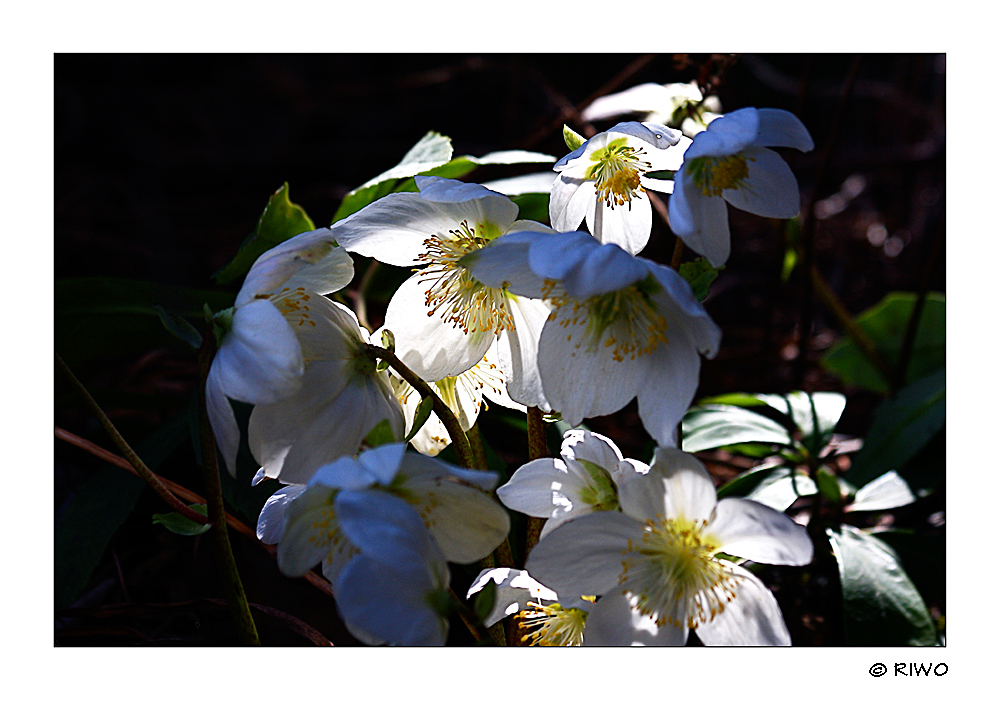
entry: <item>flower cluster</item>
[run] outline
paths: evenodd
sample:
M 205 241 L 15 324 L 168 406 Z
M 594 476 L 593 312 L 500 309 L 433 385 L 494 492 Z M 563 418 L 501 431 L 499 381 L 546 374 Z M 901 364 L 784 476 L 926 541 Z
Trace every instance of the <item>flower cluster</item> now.
M 468 595 L 490 588 L 498 593 L 485 625 L 516 614 L 524 642 L 538 644 L 684 644 L 691 629 L 706 644 L 790 644 L 780 611 L 766 587 L 734 559 L 789 565 L 808 563 L 813 546 L 802 528 L 780 513 L 749 500 L 718 499 L 701 463 L 679 449 L 678 425 L 697 392 L 701 361 L 718 353 L 722 333 L 684 278 L 674 269 L 639 256 L 651 238 L 653 191 L 669 197 L 670 224 L 678 236 L 717 267 L 726 261 L 730 247 L 725 202 L 764 216 L 791 217 L 798 209 L 797 185 L 786 164 L 768 146 L 813 147 L 799 120 L 780 110 L 746 109 L 702 121 L 691 137 L 654 121 L 620 123 L 584 142 L 555 163 L 548 224 L 520 219 L 517 203 L 482 185 L 417 174 L 414 191 L 393 191 L 326 228 L 293 236 L 259 257 L 248 273 L 233 308 L 217 315 L 220 343 L 206 383 L 210 420 L 225 462 L 234 475 L 241 432 L 228 399 L 252 404 L 246 438 L 258 468 L 253 484 L 272 478 L 283 484 L 259 513 L 258 538 L 276 546 L 280 571 L 298 577 L 319 565 L 346 625 L 360 641 L 375 644 L 444 644 L 454 599 L 448 563 L 470 564 L 484 559 L 508 539 L 509 508 L 546 521 L 524 567 L 484 568 Z M 560 457 L 529 460 L 495 493 L 500 478 L 471 457 L 459 469 L 434 457 L 451 442 L 469 456 L 468 438 L 485 402 L 559 417 L 570 426 L 620 411 L 634 399 L 641 424 L 657 445 L 651 465 L 625 457 L 611 439 L 581 428 L 565 431 Z M 386 304 L 383 326 L 370 334 L 350 309 L 329 297 L 353 278 L 352 254 L 411 271 Z

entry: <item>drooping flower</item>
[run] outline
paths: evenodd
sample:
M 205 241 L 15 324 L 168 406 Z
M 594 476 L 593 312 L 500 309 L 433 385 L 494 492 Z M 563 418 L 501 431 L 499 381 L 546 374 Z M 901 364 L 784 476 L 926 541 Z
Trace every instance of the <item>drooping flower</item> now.
M 473 367 L 458 375 L 430 383 L 431 388 L 437 393 L 456 417 L 463 431 L 469 431 L 476 421 L 484 400 L 509 408 L 525 412 L 526 407 L 511 400 L 506 389 L 506 381 L 501 369 L 490 360 L 491 350 Z M 451 437 L 436 412 L 432 412 L 426 421 L 410 441 L 414 448 L 425 455 L 434 456 L 451 443 Z M 404 380 L 393 374 L 391 380 L 394 391 L 401 404 L 405 418 L 407 435 L 411 432 L 421 395 Z
M 581 112 L 580 118 L 586 121 L 594 121 L 633 114 L 638 114 L 643 122 L 661 123 L 674 128 L 678 128 L 689 138 L 704 130 L 711 121 L 721 115 L 721 103 L 716 95 L 704 96 L 696 81 L 688 83 L 674 83 L 666 84 L 646 83 L 632 87 L 620 92 L 599 97 Z
M 376 361 L 363 350 L 370 337 L 350 309 L 325 297 L 304 295 L 302 304 L 308 304 L 307 323 L 293 327 L 303 352 L 304 370 L 299 388 L 279 401 L 255 406 L 248 423 L 248 441 L 251 452 L 261 467 L 255 479 L 270 478 L 289 484 L 305 484 L 322 465 L 342 456 L 355 456 L 367 435 L 382 421 L 387 421 L 392 434 L 401 440 L 405 426 L 402 408 L 392 389 L 387 371 L 379 370 Z
M 495 601 L 492 609 L 483 622 L 488 627 L 510 615 L 516 616 L 518 627 L 523 631 L 522 642 L 540 646 L 579 646 L 583 643 L 585 621 L 592 606 L 593 597 L 576 598 L 570 606 L 568 602 L 560 602 L 557 593 L 530 577 L 527 571 L 509 568 L 494 568 L 481 571 L 470 587 L 466 599 L 482 591 L 490 581 L 496 582 Z
M 527 463 L 514 472 L 509 481 L 497 490 L 497 495 L 507 508 L 535 517 L 547 519 L 541 533 L 542 539 L 553 529 L 573 518 L 601 510 L 619 510 L 618 487 L 622 482 L 648 472 L 649 466 L 634 459 L 625 459 L 615 444 L 604 436 L 588 431 L 575 429 L 564 432 L 560 458 L 540 458 Z
M 258 519 L 257 534 L 261 541 L 278 546 L 278 567 L 287 576 L 301 576 L 318 564 L 333 587 L 334 598 L 349 629 L 365 643 L 443 644 L 448 624 L 440 616 L 449 578 L 445 561 L 467 564 L 485 557 L 508 535 L 509 515 L 488 494 L 498 479 L 494 473 L 465 470 L 407 450 L 404 444 L 385 444 L 363 452 L 356 458 L 342 458 L 319 469 L 307 484 L 281 488 L 267 501 Z
M 553 168 L 559 173 L 552 187 L 549 211 L 553 228 L 559 231 L 577 230 L 584 219 L 591 234 L 600 242 L 616 244 L 633 255 L 644 248 L 650 236 L 652 221 L 652 208 L 645 190 L 672 193 L 673 181 L 646 177 L 646 172 L 678 169 L 690 140 L 675 130 L 655 123 L 623 122 L 591 138 L 578 148 L 558 161 Z
M 790 638 L 777 602 L 764 584 L 745 568 L 717 556 L 722 554 L 768 564 L 805 565 L 811 561 L 814 549 L 805 529 L 783 514 L 751 500 L 735 498 L 717 499 L 710 475 L 694 457 L 676 449 L 659 448 L 648 474 L 622 484 L 619 493 L 623 512 L 604 511 L 587 514 L 554 530 L 537 544 L 528 557 L 527 570 L 559 592 L 591 592 L 600 597 L 586 620 L 586 645 L 684 645 L 691 629 L 705 645 L 790 645 Z
M 473 275 L 487 285 L 508 287 L 514 293 L 543 298 L 552 310 L 539 341 L 538 366 L 546 399 L 569 425 L 578 425 L 584 418 L 614 413 L 637 396 L 639 414 L 645 427 L 660 445 L 675 445 L 674 431 L 697 391 L 701 354 L 711 358 L 717 351 L 721 332 L 694 296 L 688 284 L 672 269 L 632 256 L 615 244 L 601 244 L 585 232 L 567 232 L 555 235 L 518 231 L 478 252 L 468 263 Z
M 756 215 L 775 218 L 791 218 L 800 212 L 800 196 L 796 179 L 785 161 L 767 146 L 792 147 L 806 152 L 815 147 L 808 131 L 798 118 L 785 110 L 744 108 L 713 120 L 705 131 L 696 136 L 685 154 L 683 164 L 674 177 L 674 190 L 669 203 L 670 226 L 688 247 L 707 258 L 713 267 L 721 267 L 728 258 L 731 246 L 726 203 Z
M 398 288 L 386 310 L 385 327 L 394 332 L 397 356 L 425 381 L 433 382 L 461 374 L 481 361 L 486 351 L 496 343 L 496 359 L 506 378 L 509 396 L 518 403 L 546 408 L 536 369 L 537 335 L 549 311 L 539 302 L 509 294 L 505 288 L 484 285 L 469 275 L 465 260 L 488 243 L 518 229 L 551 230 L 535 222 L 516 221 L 518 206 L 506 197 L 478 185 L 433 177 L 416 177 L 420 193 L 394 193 L 380 199 L 334 225 L 334 234 L 345 249 L 395 266 L 424 266 Z
M 329 229 L 324 228 L 295 236 L 262 254 L 250 268 L 232 310 L 217 315 L 225 330 L 207 378 L 206 396 L 209 418 L 224 461 L 231 474 L 235 475 L 235 461 L 240 435 L 232 408 L 226 397 L 256 405 L 270 404 L 282 400 L 301 388 L 306 366 L 297 330 L 315 323 L 310 318 L 310 299 L 328 301 L 320 296 L 343 288 L 353 277 L 353 264 L 348 254 L 337 246 Z

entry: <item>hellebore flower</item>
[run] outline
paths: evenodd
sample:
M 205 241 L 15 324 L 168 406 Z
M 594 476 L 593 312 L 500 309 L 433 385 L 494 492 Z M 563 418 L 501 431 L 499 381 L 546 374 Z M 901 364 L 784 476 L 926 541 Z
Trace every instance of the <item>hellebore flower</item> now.
M 676 449 L 659 448 L 648 474 L 620 485 L 621 512 L 603 511 L 586 515 L 558 527 L 536 545 L 528 557 L 527 570 L 558 591 L 589 592 L 599 597 L 586 622 L 586 645 L 683 645 L 692 629 L 705 645 L 790 645 L 790 638 L 776 601 L 765 585 L 745 568 L 717 557 L 720 553 L 768 564 L 804 565 L 812 561 L 813 547 L 807 532 L 784 514 L 751 500 L 735 498 L 717 500 L 713 482 L 701 463 L 690 455 Z
M 650 236 L 652 221 L 652 207 L 644 191 L 653 190 L 668 193 L 673 191 L 673 181 L 646 177 L 647 171 L 678 170 L 690 140 L 677 131 L 655 123 L 623 122 L 589 139 L 581 146 L 558 161 L 553 168 L 559 174 L 552 187 L 549 210 L 552 227 L 559 231 L 577 230 L 584 219 L 591 234 L 601 243 L 615 243 L 633 255 L 644 248 Z
M 512 293 L 543 298 L 552 310 L 539 341 L 538 366 L 546 399 L 570 425 L 578 425 L 584 418 L 613 413 L 637 396 L 639 414 L 646 429 L 660 445 L 675 445 L 674 431 L 694 396 L 698 382 L 701 354 L 711 358 L 717 351 L 721 332 L 694 296 L 688 284 L 672 269 L 631 255 L 615 244 L 602 244 L 584 232 L 567 232 L 554 235 L 534 232 L 516 232 L 478 252 L 469 264 L 473 276 L 490 286 L 508 286 Z
M 582 644 L 585 622 L 592 604 L 592 597 L 575 599 L 573 606 L 560 603 L 557 593 L 530 577 L 527 571 L 509 568 L 495 568 L 482 571 L 470 587 L 466 598 L 478 593 L 491 581 L 496 583 L 496 598 L 493 608 L 483 621 L 487 627 L 510 615 L 515 615 L 519 628 L 524 631 L 521 642 L 542 646 L 578 646 Z
M 705 131 L 696 136 L 685 154 L 683 164 L 674 177 L 674 190 L 669 202 L 670 225 L 674 232 L 694 251 L 705 256 L 714 268 L 720 267 L 727 261 L 731 247 L 726 202 L 737 208 L 760 216 L 786 219 L 797 215 L 800 209 L 800 196 L 796 179 L 785 161 L 767 146 L 792 147 L 806 152 L 815 147 L 808 131 L 797 117 L 783 110 L 744 108 L 713 120 Z
M 326 228 L 294 236 L 262 254 L 249 270 L 232 310 L 217 315 L 225 330 L 207 378 L 206 398 L 210 422 L 224 461 L 231 474 L 235 475 L 235 461 L 239 440 L 239 429 L 227 397 L 254 405 L 270 404 L 282 400 L 301 388 L 306 365 L 297 331 L 315 323 L 310 317 L 310 299 L 331 303 L 320 296 L 343 288 L 353 277 L 353 265 L 349 255 L 336 245 L 330 230 Z
M 305 484 L 320 466 L 342 456 L 355 456 L 365 438 L 381 421 L 386 420 L 394 436 L 403 437 L 404 419 L 402 409 L 390 385 L 388 372 L 377 369 L 377 362 L 365 353 L 368 335 L 348 308 L 319 295 L 302 301 L 308 304 L 308 323 L 292 327 L 303 351 L 304 369 L 299 388 L 279 401 L 255 406 L 249 420 L 248 441 L 251 452 L 261 466 L 254 481 L 267 477 L 289 484 Z
M 599 97 L 581 112 L 580 118 L 585 121 L 594 121 L 631 114 L 641 115 L 641 122 L 661 123 L 681 130 L 686 136 L 691 137 L 704 130 L 711 121 L 720 116 L 721 104 L 716 95 L 705 97 L 695 81 L 688 83 L 672 83 L 663 85 L 654 83 L 641 84 L 617 93 Z
M 432 177 L 416 177 L 420 193 L 392 193 L 333 225 L 336 238 L 345 249 L 395 266 L 424 266 L 400 286 L 388 305 L 384 326 L 395 334 L 397 356 L 425 381 L 432 382 L 460 374 L 477 364 L 495 341 L 496 359 L 507 380 L 509 395 L 518 403 L 546 408 L 536 370 L 537 335 L 549 311 L 540 302 L 510 295 L 504 287 L 489 287 L 472 278 L 466 267 L 466 258 L 489 243 L 516 229 L 551 230 L 541 224 L 515 220 L 519 209 L 510 199 L 479 185 Z
M 540 458 L 521 466 L 497 492 L 500 501 L 510 509 L 535 517 L 547 519 L 541 533 L 542 539 L 553 529 L 571 519 L 599 510 L 620 510 L 618 498 L 618 484 L 649 471 L 649 466 L 636 460 L 625 459 L 615 444 L 609 439 L 599 434 L 575 429 L 564 432 L 560 458 Z

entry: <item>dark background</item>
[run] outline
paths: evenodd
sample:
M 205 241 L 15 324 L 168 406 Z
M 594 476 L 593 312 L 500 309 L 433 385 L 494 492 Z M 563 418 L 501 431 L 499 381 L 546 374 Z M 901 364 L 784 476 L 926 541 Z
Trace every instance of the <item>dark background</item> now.
M 328 224 L 344 194 L 394 165 L 430 129 L 451 137 L 457 155 L 523 148 L 563 156 L 562 123 L 585 135 L 614 123 L 582 124 L 577 112 L 595 97 L 645 82 L 684 82 L 695 79 L 719 95 L 726 113 L 745 106 L 784 108 L 800 116 L 817 144 L 812 153 L 783 152 L 799 180 L 816 263 L 850 312 L 857 314 L 893 290 L 944 290 L 944 55 L 915 55 L 442 55 L 392 55 L 57 55 L 55 59 L 55 215 L 56 351 L 63 355 L 129 440 L 162 458 L 161 474 L 203 493 L 187 420 L 196 379 L 195 355 L 148 315 L 148 296 L 177 311 L 190 301 L 176 289 L 211 290 L 213 303 L 237 291 L 238 281 L 220 289 L 211 279 L 252 231 L 269 196 L 285 182 L 318 227 Z M 220 597 L 206 543 L 152 526 L 149 514 L 167 511 L 149 491 L 129 487 L 98 459 L 57 440 L 55 512 L 58 525 L 79 495 L 102 489 L 132 495 L 121 526 L 88 535 L 56 528 L 56 552 L 94 550 L 95 569 L 57 602 L 57 644 L 226 644 L 232 641 L 225 612 L 210 601 Z M 841 391 L 850 398 L 839 432 L 863 436 L 880 397 L 843 386 L 817 364 L 818 355 L 842 335 L 834 319 L 809 294 L 801 271 L 780 282 L 785 249 L 784 226 L 730 209 L 734 252 L 705 305 L 723 330 L 721 352 L 703 365 L 700 396 L 729 392 Z M 268 553 L 245 537 L 232 536 L 251 601 L 293 614 L 336 642 L 346 642 L 330 599 L 306 583 L 282 578 Z M 111 444 L 64 381 L 56 377 L 55 424 L 106 447 Z M 796 644 L 835 644 L 819 602 L 800 602 L 802 611 L 784 610 Z M 617 440 L 625 454 L 641 458 L 649 445 L 632 411 L 589 424 Z M 306 640 L 275 613 L 261 626 L 266 644 L 295 644 Z M 675 240 L 658 218 L 644 256 L 668 264 Z M 475 171 L 468 179 L 482 181 L 537 169 L 490 166 Z M 110 301 L 119 303 L 122 316 L 82 314 Z M 513 449 L 497 452 L 515 469 L 520 458 Z M 112 278 L 156 284 L 151 287 L 89 279 Z

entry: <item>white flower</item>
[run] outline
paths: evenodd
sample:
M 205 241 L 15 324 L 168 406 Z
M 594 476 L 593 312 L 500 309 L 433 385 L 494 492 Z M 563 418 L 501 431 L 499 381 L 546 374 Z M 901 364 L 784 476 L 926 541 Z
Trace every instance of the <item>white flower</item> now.
M 764 584 L 746 569 L 716 556 L 721 553 L 767 564 L 803 565 L 812 561 L 813 546 L 805 530 L 783 514 L 751 500 L 732 498 L 717 500 L 713 484 L 705 468 L 690 455 L 675 449 L 659 448 L 648 474 L 620 485 L 619 495 L 623 512 L 607 511 L 592 513 L 562 525 L 537 544 L 528 557 L 527 570 L 559 592 L 590 592 L 600 597 L 586 621 L 586 645 L 683 645 L 692 629 L 705 645 L 789 645 L 791 641 L 776 601 Z
M 614 244 L 602 244 L 583 232 L 568 232 L 554 235 L 532 232 L 516 232 L 478 252 L 468 264 L 474 276 L 487 285 L 506 286 L 516 294 L 544 298 L 552 309 L 539 340 L 538 366 L 546 399 L 570 425 L 578 425 L 584 418 L 616 412 L 637 396 L 639 414 L 645 427 L 660 445 L 675 445 L 674 431 L 690 403 L 697 388 L 701 354 L 713 358 L 720 340 L 720 331 L 694 296 L 688 284 L 672 269 L 632 256 Z
M 365 437 L 382 421 L 386 419 L 394 436 L 402 438 L 405 424 L 402 409 L 390 385 L 388 372 L 377 370 L 377 362 L 364 352 L 369 336 L 348 308 L 323 297 L 306 295 L 300 309 L 308 309 L 306 323 L 292 326 L 302 348 L 304 368 L 299 388 L 279 401 L 255 406 L 249 420 L 248 441 L 251 452 L 261 467 L 254 481 L 267 477 L 289 484 L 306 484 L 319 467 L 339 457 L 356 455 Z
M 485 491 L 495 486 L 497 474 L 460 469 L 420 454 L 405 452 L 405 444 L 387 444 L 361 453 L 357 458 L 342 458 L 318 470 L 308 484 L 282 488 L 267 501 L 258 519 L 257 534 L 261 541 L 278 546 L 278 567 L 287 576 L 301 576 L 321 562 L 323 574 L 330 582 L 342 618 L 356 637 L 369 644 L 389 643 L 407 645 L 443 644 L 448 625 L 441 615 L 450 580 L 445 561 L 467 564 L 485 557 L 508 535 L 509 516 Z
M 496 493 L 502 503 L 510 509 L 535 517 L 547 519 L 541 534 L 542 539 L 553 529 L 571 519 L 600 510 L 619 510 L 618 486 L 629 479 L 648 472 L 649 466 L 636 460 L 625 459 L 615 444 L 602 435 L 582 430 L 565 431 L 561 448 L 561 458 L 540 458 L 521 466 Z
M 465 266 L 466 257 L 514 229 L 551 230 L 534 222 L 516 221 L 518 207 L 506 197 L 478 185 L 432 177 L 416 177 L 420 193 L 394 193 L 376 201 L 334 226 L 334 234 L 346 249 L 396 266 L 425 266 L 401 285 L 389 303 L 384 325 L 395 334 L 397 356 L 425 381 L 432 382 L 460 374 L 477 364 L 495 341 L 496 359 L 506 377 L 511 398 L 521 404 L 546 408 L 536 369 L 537 336 L 548 310 L 541 303 L 509 294 L 503 287 L 487 287 L 470 276 Z
M 235 461 L 239 440 L 239 431 L 232 408 L 226 397 L 256 405 L 274 403 L 301 389 L 305 365 L 296 329 L 309 323 L 310 299 L 338 290 L 347 284 L 353 276 L 353 264 L 344 249 L 337 247 L 330 230 L 325 228 L 295 236 L 264 253 L 256 260 L 247 275 L 227 322 L 228 328 L 220 343 L 207 378 L 206 396 L 209 418 L 224 461 L 231 474 L 235 475 Z
M 688 83 L 673 83 L 662 85 L 654 83 L 641 84 L 620 92 L 596 98 L 580 115 L 582 120 L 593 121 L 631 114 L 641 115 L 641 121 L 665 124 L 680 129 L 685 135 L 692 137 L 704 130 L 709 123 L 720 115 L 721 103 L 717 96 L 712 95 L 705 98 L 695 80 Z
M 463 431 L 469 431 L 476 421 L 484 399 L 508 408 L 525 411 L 526 407 L 511 400 L 507 392 L 505 378 L 501 369 L 489 359 L 495 352 L 490 350 L 475 366 L 456 376 L 444 378 L 429 384 L 457 418 Z M 425 455 L 434 456 L 451 443 L 451 437 L 441 420 L 434 411 L 410 441 L 414 448 Z M 394 391 L 401 404 L 405 418 L 407 435 L 411 432 L 417 408 L 422 398 L 406 381 L 392 374 L 391 381 Z
M 491 581 L 496 583 L 496 599 L 492 609 L 485 619 L 484 624 L 489 627 L 508 615 L 515 615 L 519 628 L 523 631 L 522 642 L 542 646 L 578 646 L 582 644 L 585 622 L 592 605 L 592 597 L 575 599 L 572 606 L 560 603 L 557 593 L 530 577 L 527 571 L 509 568 L 494 568 L 481 571 L 469 589 L 466 598 L 478 593 Z
M 774 146 L 791 147 L 808 152 L 815 146 L 807 130 L 797 117 L 783 110 L 744 108 L 712 121 L 706 131 L 695 136 L 674 179 L 675 187 L 669 203 L 670 225 L 674 232 L 694 251 L 705 256 L 714 268 L 722 266 L 728 258 L 731 246 L 726 203 L 756 215 L 775 218 L 791 218 L 799 213 L 800 197 L 796 178 L 779 154 L 765 147 Z
M 652 207 L 645 193 L 646 189 L 669 193 L 673 188 L 673 181 L 645 177 L 647 171 L 678 170 L 690 140 L 676 131 L 655 123 L 623 122 L 589 139 L 581 146 L 557 162 L 553 169 L 559 173 L 552 188 L 549 211 L 553 228 L 559 231 L 577 230 L 585 217 L 590 233 L 602 243 L 615 243 L 632 254 L 640 252 L 648 242 L 652 223 Z

